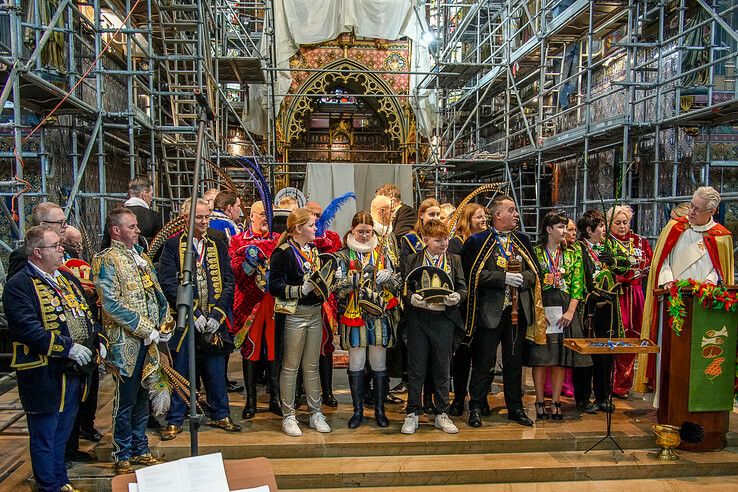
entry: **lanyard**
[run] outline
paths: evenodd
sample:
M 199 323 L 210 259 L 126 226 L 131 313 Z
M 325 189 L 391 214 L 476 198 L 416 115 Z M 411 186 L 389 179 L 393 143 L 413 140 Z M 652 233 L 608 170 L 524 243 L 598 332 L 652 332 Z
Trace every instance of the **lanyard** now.
M 555 255 L 552 257 L 547 247 L 544 246 L 543 250 L 548 264 L 548 268 L 550 273 L 559 273 L 559 267 L 561 259 L 561 248 L 557 247 Z
M 308 253 L 304 252 L 294 241 L 290 240 L 290 245 L 303 274 L 306 270 L 305 265 L 306 263 L 311 266 L 313 265 L 312 250 Z
M 493 233 L 495 237 L 497 246 L 499 250 L 501 255 L 506 259 L 504 260 L 509 260 L 512 253 L 512 241 L 511 232 L 508 236 L 507 242 L 503 249 L 502 241 L 496 230 L 494 230 Z
M 425 254 L 425 260 L 427 265 L 436 267 L 442 270 L 446 271 L 446 265 L 447 261 L 446 254 L 439 255 L 438 260 L 434 260 L 428 253 L 426 249 Z

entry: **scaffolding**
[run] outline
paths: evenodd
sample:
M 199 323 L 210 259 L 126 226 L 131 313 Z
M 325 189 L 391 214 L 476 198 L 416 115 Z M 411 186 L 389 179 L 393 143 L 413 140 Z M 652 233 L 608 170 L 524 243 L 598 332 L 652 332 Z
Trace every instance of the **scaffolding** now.
M 430 18 L 439 40 L 435 70 L 439 76 L 425 81 L 423 87 L 437 91 L 439 101 L 435 143 L 427 163 L 436 167 L 436 193 L 457 202 L 475 182 L 506 180 L 519 207 L 524 231 L 536 236 L 541 216 L 553 208 L 576 215 L 590 208 L 608 207 L 619 198 L 635 208 L 637 230 L 648 237 L 656 237 L 672 205 L 688 199 L 698 182 L 715 186 L 728 202 L 738 199 L 737 151 L 734 126 L 738 112 L 738 2 L 729 0 L 512 0 L 471 2 L 453 1 L 432 3 Z M 734 221 L 730 203 L 720 210 L 727 222 Z
M 255 138 L 244 127 L 248 88 L 254 84 L 265 84 L 273 92 L 272 77 L 265 75 L 272 66 L 273 23 L 271 1 L 196 0 L 8 0 L 0 7 L 1 121 L 3 171 L 10 179 L 0 182 L 3 215 L 0 230 L 0 246 L 8 252 L 23 238 L 26 216 L 35 202 L 46 199 L 62 203 L 69 221 L 100 233 L 110 202 L 126 199 L 126 181 L 140 173 L 152 177 L 160 207 L 173 213 L 191 193 L 197 111 L 194 90 L 205 92 L 216 115 L 216 122 L 206 130 L 206 147 L 211 165 L 205 176 L 211 178 L 224 153 L 254 157 L 267 166 L 273 162 L 274 144 L 270 139 Z M 247 180 L 234 170 L 233 177 L 239 187 Z

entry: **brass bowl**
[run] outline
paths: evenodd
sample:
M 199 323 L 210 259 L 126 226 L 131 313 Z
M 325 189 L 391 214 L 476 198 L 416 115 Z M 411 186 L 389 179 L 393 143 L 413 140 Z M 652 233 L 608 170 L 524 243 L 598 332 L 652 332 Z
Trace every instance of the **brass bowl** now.
M 680 428 L 676 426 L 663 424 L 652 425 L 652 429 L 656 435 L 656 445 L 661 448 L 656 456 L 658 460 L 671 461 L 679 459 L 677 455 L 672 450 L 681 444 L 680 432 L 679 434 Z

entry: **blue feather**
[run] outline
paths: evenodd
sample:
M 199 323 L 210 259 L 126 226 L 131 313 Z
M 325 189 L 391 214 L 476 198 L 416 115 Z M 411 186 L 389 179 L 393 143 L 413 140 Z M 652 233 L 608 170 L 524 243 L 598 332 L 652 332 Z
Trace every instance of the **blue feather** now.
M 236 159 L 248 173 L 255 185 L 260 196 L 260 198 L 264 206 L 269 232 L 272 233 L 273 213 L 273 209 L 272 198 L 268 183 L 262 172 L 258 163 L 251 159 L 241 158 Z
M 348 192 L 335 198 L 325 207 L 321 216 L 316 222 L 316 229 L 317 227 L 316 236 L 319 237 L 323 237 L 326 231 L 330 226 L 341 207 L 351 199 L 357 198 L 354 192 Z

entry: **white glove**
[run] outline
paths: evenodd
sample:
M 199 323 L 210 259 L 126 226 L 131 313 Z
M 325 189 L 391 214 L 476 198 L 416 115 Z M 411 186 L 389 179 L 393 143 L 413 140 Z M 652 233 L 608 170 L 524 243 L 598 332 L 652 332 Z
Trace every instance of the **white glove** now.
M 523 283 L 523 277 L 521 273 L 517 273 L 505 272 L 505 284 L 516 288 L 520 287 Z
M 144 340 L 144 345 L 147 346 L 152 343 L 156 344 L 159 340 L 160 335 L 158 330 L 152 330 L 152 331 L 148 337 Z
M 69 351 L 68 358 L 72 360 L 81 366 L 88 364 L 92 359 L 92 354 L 91 350 L 84 346 L 78 343 L 74 343 Z
M 432 303 L 427 303 L 427 306 L 424 308 L 431 311 L 436 311 L 440 312 L 441 311 L 445 311 L 446 307 L 442 304 Z
M 307 296 L 310 292 L 312 292 L 315 288 L 313 284 L 307 281 L 305 281 L 301 287 L 301 291 L 303 296 Z
M 339 267 L 335 272 L 334 277 L 335 280 L 340 280 L 344 278 L 344 273 L 342 269 L 342 268 Z
M 207 324 L 207 319 L 202 315 L 201 315 L 194 320 L 194 325 L 197 331 L 201 333 L 204 332 Z
M 211 317 L 212 318 L 209 318 L 207 322 L 207 326 L 205 331 L 208 333 L 214 333 L 219 329 L 220 325 L 218 321 Z
M 107 350 L 104 344 L 100 344 L 99 347 L 99 351 L 98 349 L 99 354 L 102 359 L 106 359 L 107 357 Z
M 454 293 L 449 294 L 444 297 L 444 304 L 447 306 L 455 306 L 459 303 L 461 298 L 459 294 L 456 292 L 452 292 Z
M 415 307 L 423 309 L 427 309 L 428 305 L 419 294 L 415 293 L 411 295 L 410 300 L 411 304 Z
M 392 273 L 390 270 L 386 269 L 382 269 L 377 273 L 376 278 L 376 283 L 379 285 L 385 284 L 387 282 L 391 279 Z
M 172 333 L 171 332 L 167 333 L 164 333 L 160 332 L 158 341 L 161 342 L 167 342 L 171 339 L 172 335 Z

